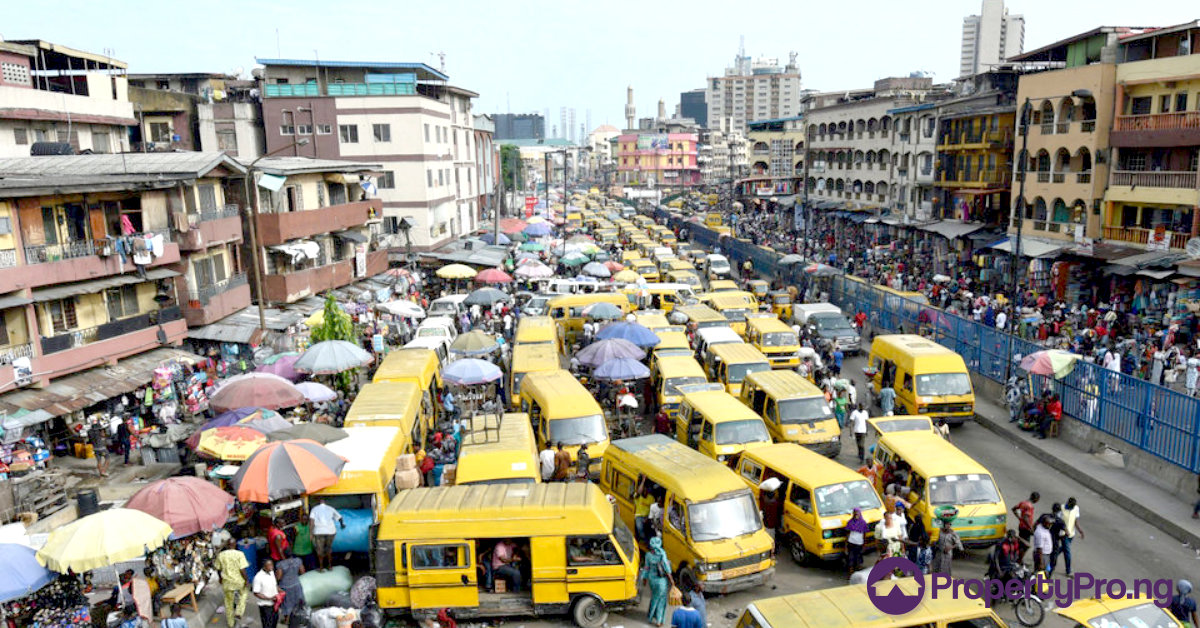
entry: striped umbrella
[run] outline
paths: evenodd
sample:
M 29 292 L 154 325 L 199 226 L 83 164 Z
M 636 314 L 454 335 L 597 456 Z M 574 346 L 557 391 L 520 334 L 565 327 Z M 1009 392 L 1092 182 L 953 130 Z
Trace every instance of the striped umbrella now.
M 247 459 L 233 478 L 232 483 L 238 500 L 247 503 L 268 503 L 275 500 L 311 493 L 335 484 L 346 461 L 316 441 L 301 439 L 270 443 L 262 447 Z

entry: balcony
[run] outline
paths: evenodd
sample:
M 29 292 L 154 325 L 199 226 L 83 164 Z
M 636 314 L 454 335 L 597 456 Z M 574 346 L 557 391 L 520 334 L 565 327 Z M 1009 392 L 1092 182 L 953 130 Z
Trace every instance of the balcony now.
M 1117 116 L 1110 137 L 1110 144 L 1119 147 L 1155 147 L 1194 146 L 1200 143 L 1200 110 L 1183 112 L 1137 115 L 1127 115 Z
M 956 134 L 945 134 L 939 141 L 938 149 L 950 149 L 965 150 L 987 148 L 1002 145 L 1011 142 L 1012 138 L 1010 129 L 999 129 L 982 132 L 964 132 Z
M 200 326 L 214 322 L 250 305 L 252 300 L 247 278 L 244 273 L 238 273 L 223 281 L 210 286 L 203 286 L 196 290 L 188 290 L 188 300 L 181 309 L 189 326 Z
M 969 172 L 964 170 L 940 172 L 938 184 L 943 187 L 1001 188 L 1008 185 L 1010 172 L 1006 169 L 986 169 Z
M 918 183 L 923 183 L 930 184 L 934 182 L 933 170 L 932 166 L 918 169 L 917 176 L 916 178 Z
M 25 265 L 5 265 L 0 262 L 0 293 L 8 292 L 19 289 L 88 280 L 127 272 L 132 264 L 130 257 L 123 258 L 112 249 L 108 240 L 86 240 L 63 244 L 28 245 L 24 247 Z M 180 245 L 169 240 L 169 233 L 161 232 L 165 239 L 162 255 L 153 259 L 147 269 L 176 263 L 180 261 Z M 4 257 L 15 263 L 15 252 L 8 252 Z
M 1107 226 L 1103 226 L 1103 237 L 1107 240 L 1114 240 L 1146 245 L 1154 233 L 1154 229 L 1131 227 Z M 1190 233 L 1166 231 L 1170 249 L 1184 249 L 1191 236 Z
M 1163 188 L 1196 189 L 1198 184 L 1197 173 L 1190 171 L 1119 171 L 1113 171 L 1112 180 L 1112 185 L 1121 186 Z
M 292 271 L 281 271 L 265 276 L 263 288 L 268 301 L 272 303 L 290 303 L 305 297 L 340 288 L 359 279 L 355 274 L 355 261 L 352 257 L 318 267 Z M 388 266 L 387 250 L 379 250 L 367 253 L 366 273 L 362 276 L 368 277 L 384 272 Z
M 17 257 L 15 249 L 7 249 L 5 250 L 0 250 L 0 268 L 10 268 L 17 265 Z
M 159 336 L 160 330 L 165 337 L 166 344 L 176 345 L 186 336 L 187 325 L 178 307 L 172 306 L 157 311 L 115 321 L 96 327 L 72 331 L 55 336 L 46 336 L 41 339 L 42 356 L 35 360 L 34 373 L 47 378 L 56 377 L 103 364 L 115 364 L 117 360 L 162 346 Z M 155 322 L 151 322 L 153 313 Z
M 1168 205 L 1197 206 L 1200 194 L 1197 188 L 1197 173 L 1192 171 L 1133 171 L 1117 170 L 1112 172 L 1105 199 L 1112 202 L 1129 202 Z
M 321 90 L 319 85 L 315 83 L 306 83 L 302 84 L 266 84 L 264 96 L 269 98 L 280 97 L 348 96 L 380 96 L 413 95 L 417 93 L 415 83 L 343 83 L 329 84 L 325 90 Z
M 374 216 L 381 216 L 382 201 L 378 199 L 371 200 L 347 203 L 311 210 L 277 213 L 259 213 L 257 217 L 257 234 L 261 245 L 268 246 L 277 245 L 293 239 L 306 238 L 319 234 L 362 226 Z
M 1091 172 L 1084 172 L 1082 173 L 1076 173 L 1076 183 L 1083 184 L 1087 184 L 1091 183 Z
M 225 207 L 203 211 L 198 214 L 188 214 L 190 227 L 188 231 L 178 235 L 180 249 L 184 251 L 195 251 L 230 243 L 241 243 L 243 236 L 239 205 L 226 205 Z
M 13 361 L 19 358 L 34 358 L 34 345 L 31 343 L 24 343 L 0 348 L 0 365 L 8 365 L 13 363 Z

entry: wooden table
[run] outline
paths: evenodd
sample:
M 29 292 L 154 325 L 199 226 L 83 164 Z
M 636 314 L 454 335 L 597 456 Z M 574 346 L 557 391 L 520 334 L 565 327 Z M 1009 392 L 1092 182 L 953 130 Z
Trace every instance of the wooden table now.
M 186 583 L 177 586 L 162 594 L 161 599 L 163 612 L 169 613 L 169 608 L 171 604 L 180 603 L 188 599 L 192 611 L 198 613 L 198 605 L 196 597 L 194 584 L 190 583 Z

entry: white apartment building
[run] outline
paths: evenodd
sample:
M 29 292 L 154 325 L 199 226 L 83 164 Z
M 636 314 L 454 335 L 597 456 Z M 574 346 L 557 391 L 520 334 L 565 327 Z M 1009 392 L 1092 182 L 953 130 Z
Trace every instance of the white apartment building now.
M 262 66 L 262 104 L 267 152 L 284 149 L 280 154 L 383 164 L 383 171 L 375 182 L 383 207 L 381 241 L 399 256 L 407 247 L 409 237 L 414 251 L 434 249 L 478 227 L 480 209 L 476 137 L 472 101 L 478 93 L 448 84 L 449 76 L 422 63 L 410 63 L 257 59 Z
M 787 65 L 781 67 L 775 58 L 762 58 L 753 61 L 747 56 L 738 54 L 732 67 L 726 68 L 723 76 L 708 78 L 706 86 L 707 122 L 708 128 L 733 130 L 744 133 L 750 121 L 797 116 L 801 114 L 801 75 L 796 62 L 796 56 L 793 52 Z
M 1003 0 L 982 0 L 981 14 L 968 16 L 963 19 L 960 69 L 960 78 L 986 72 L 1010 58 L 1019 55 L 1023 52 L 1024 33 L 1024 19 L 1022 15 L 1009 14 Z
M 129 101 L 125 63 L 105 56 L 76 50 L 41 40 L 0 41 L 0 157 L 29 157 L 33 144 L 40 142 L 69 143 L 75 152 L 88 150 L 98 153 L 113 153 L 128 150 L 128 129 L 137 124 L 132 105 Z
M 934 187 L 937 138 L 937 103 L 928 102 L 889 110 L 888 114 L 892 116 L 894 131 L 891 135 L 891 150 L 896 162 L 894 181 L 890 191 L 890 201 L 895 214 L 905 214 L 918 221 L 931 219 L 933 200 L 936 194 Z

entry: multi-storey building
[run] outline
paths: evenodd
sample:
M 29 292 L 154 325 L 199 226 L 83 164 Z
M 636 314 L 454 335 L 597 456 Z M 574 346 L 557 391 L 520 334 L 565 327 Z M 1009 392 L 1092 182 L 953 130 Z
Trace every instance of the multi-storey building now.
M 132 74 L 128 75 L 129 97 L 140 124 L 134 128 L 132 150 L 139 152 L 185 150 L 204 150 L 200 143 L 198 109 L 199 105 L 224 100 L 226 92 L 226 82 L 234 82 L 237 77 L 221 74 L 199 73 L 170 73 L 166 74 Z
M 937 218 L 976 222 L 991 225 L 1006 225 L 1008 221 L 1016 107 L 1015 103 L 1018 74 L 1010 70 L 978 74 L 958 81 L 955 96 L 938 103 L 937 112 L 938 125 L 937 160 L 933 214 Z
M 756 120 L 791 117 L 801 114 L 801 76 L 796 60 L 796 54 L 792 53 L 787 65 L 781 67 L 776 59 L 759 59 L 753 61 L 742 53 L 737 56 L 733 66 L 726 69 L 723 76 L 709 78 L 706 87 L 705 99 L 707 107 L 706 123 L 715 128 L 734 130 L 745 133 L 748 122 Z
M 618 137 L 617 165 L 622 184 L 653 185 L 666 188 L 687 187 L 700 185 L 700 172 L 697 160 L 698 135 L 694 133 L 626 133 Z
M 206 100 L 197 104 L 197 133 L 201 151 L 220 150 L 243 161 L 251 161 L 266 153 L 261 104 L 260 91 L 257 81 L 239 80 L 225 82 L 223 92 L 218 94 L 222 97 L 211 102 Z
M 496 140 L 521 139 L 545 139 L 545 120 L 541 114 L 516 114 L 502 113 L 500 114 L 492 114 L 496 127 L 495 136 Z
M 966 16 L 963 21 L 960 69 L 960 78 L 989 71 L 1022 52 L 1024 40 L 1024 18 L 1020 15 L 1009 14 L 1003 0 L 982 0 L 981 14 Z
M 43 142 L 69 144 L 73 152 L 88 150 L 98 153 L 113 153 L 128 150 L 128 129 L 138 125 L 127 92 L 126 64 L 108 57 L 76 50 L 41 40 L 0 41 L 0 157 L 29 157 L 34 144 Z
M 891 136 L 891 150 L 896 160 L 894 183 L 890 191 L 890 200 L 894 214 L 908 217 L 910 223 L 930 220 L 935 196 L 934 181 L 934 170 L 937 141 L 937 102 L 925 103 L 892 109 L 887 112 L 893 119 L 894 132 Z
M 429 251 L 478 227 L 478 189 L 474 121 L 470 103 L 477 93 L 449 85 L 447 75 L 422 63 L 389 63 L 313 60 L 261 59 L 262 105 L 267 150 L 291 155 L 328 159 L 377 162 L 383 165 L 376 182 L 383 209 L 383 242 L 400 258 L 411 240 L 412 249 Z
M 750 170 L 748 178 L 739 181 L 740 194 L 750 196 L 771 196 L 796 194 L 802 187 L 804 176 L 804 144 L 805 130 L 803 116 L 757 121 L 749 123 L 747 142 L 750 146 Z
M 1141 245 L 1153 250 L 1184 249 L 1188 240 L 1200 234 L 1200 124 L 1200 20 L 1120 38 L 1116 54 L 1115 101 L 1112 109 L 1117 113 L 1109 136 L 1111 169 L 1103 204 L 1103 236 L 1106 240 Z
M 708 113 L 706 98 L 706 90 L 702 88 L 683 92 L 680 95 L 679 117 L 692 119 L 702 128 L 707 127 Z
M 478 183 L 478 194 L 477 205 L 479 213 L 478 219 L 482 220 L 488 215 L 494 215 L 495 206 L 494 195 L 497 189 L 497 182 L 499 177 L 498 148 L 494 145 L 495 123 L 489 115 L 474 115 L 475 153 L 474 159 L 475 169 L 475 179 Z

